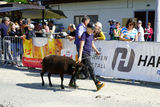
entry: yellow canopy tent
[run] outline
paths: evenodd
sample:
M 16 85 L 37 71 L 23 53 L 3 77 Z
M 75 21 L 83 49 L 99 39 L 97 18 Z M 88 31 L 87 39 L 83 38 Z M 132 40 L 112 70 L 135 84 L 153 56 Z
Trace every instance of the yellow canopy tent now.
M 22 12 L 22 17 L 26 18 L 37 19 L 42 19 L 44 16 L 44 19 L 59 18 L 66 18 L 66 17 L 62 11 L 58 10 L 50 10 L 46 9 L 42 10 L 43 9 L 39 9 L 37 10 L 24 10 L 20 11 Z
M 7 13 L 11 12 L 20 11 L 22 13 L 22 17 L 24 18 L 39 19 L 55 18 L 66 18 L 66 17 L 62 11 L 58 10 L 49 10 L 44 8 L 46 7 L 42 6 L 35 5 L 25 4 L 16 4 L 12 3 L 14 4 L 4 4 L 0 5 L 0 13 Z

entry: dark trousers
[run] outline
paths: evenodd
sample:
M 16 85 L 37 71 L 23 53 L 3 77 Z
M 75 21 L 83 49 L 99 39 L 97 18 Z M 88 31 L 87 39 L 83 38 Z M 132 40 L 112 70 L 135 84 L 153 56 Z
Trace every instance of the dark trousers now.
M 100 81 L 96 78 L 94 71 L 94 69 L 91 63 L 91 56 L 87 54 L 83 54 L 82 57 L 82 62 L 85 66 L 82 71 L 83 73 L 83 74 L 87 75 L 89 73 L 95 84 L 96 84 Z M 77 71 L 72 77 L 70 83 L 75 83 L 73 82 L 77 80 L 76 79 Z
M 100 81 L 96 78 L 94 71 L 94 69 L 91 63 L 91 56 L 87 54 L 82 54 L 82 63 L 85 65 L 85 69 L 87 69 L 82 71 L 86 71 L 89 72 L 89 73 L 95 84 L 96 84 Z

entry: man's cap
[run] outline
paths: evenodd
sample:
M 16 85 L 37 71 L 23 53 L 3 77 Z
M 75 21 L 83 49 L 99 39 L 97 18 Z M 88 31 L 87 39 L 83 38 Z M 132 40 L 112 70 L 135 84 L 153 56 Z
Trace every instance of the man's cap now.
M 34 29 L 35 26 L 33 24 L 29 24 L 29 27 L 32 29 Z
M 108 22 L 112 22 L 112 19 L 109 19 Z
M 87 27 L 88 28 L 90 28 L 94 30 L 95 28 L 95 26 L 92 22 L 88 24 Z
M 112 19 L 112 22 L 115 23 L 117 21 L 114 19 Z
M 142 21 L 140 20 L 138 20 L 138 24 L 142 24 Z

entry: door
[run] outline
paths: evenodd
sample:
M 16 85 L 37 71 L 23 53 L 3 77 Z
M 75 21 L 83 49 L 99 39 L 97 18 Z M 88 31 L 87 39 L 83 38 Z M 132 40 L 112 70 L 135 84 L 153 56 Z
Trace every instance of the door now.
M 154 25 L 155 15 L 155 11 L 135 11 L 135 18 L 137 18 L 137 20 L 141 20 L 143 22 L 143 26 L 142 24 L 143 28 L 146 28 L 149 21 L 150 23 L 151 21 L 151 26 L 153 29 L 154 32 Z M 153 34 L 153 39 L 151 40 L 154 40 L 154 36 Z

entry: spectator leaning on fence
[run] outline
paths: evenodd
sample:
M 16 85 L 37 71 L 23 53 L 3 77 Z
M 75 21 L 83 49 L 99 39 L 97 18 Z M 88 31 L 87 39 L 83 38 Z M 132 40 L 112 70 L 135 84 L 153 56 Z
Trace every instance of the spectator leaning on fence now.
M 2 20 L 2 24 L 1 22 L 0 27 L 1 35 L 2 39 L 6 36 L 8 36 L 8 32 L 10 21 L 11 20 L 7 17 L 4 17 Z
M 94 40 L 105 40 L 105 36 L 103 32 L 102 31 L 102 24 L 100 22 L 96 22 L 95 24 L 95 28 L 96 28 L 94 32 Z
M 42 25 L 42 29 L 45 34 L 45 32 L 49 33 L 50 31 L 48 26 L 46 22 L 43 22 Z
M 56 27 L 57 26 L 55 26 L 53 21 L 49 21 L 48 24 L 50 31 L 52 34 L 55 33 Z
M 120 35 L 121 31 L 120 22 L 116 22 L 116 26 L 113 31 L 113 40 L 119 40 Z
M 137 28 L 138 32 L 138 41 L 144 41 L 144 30 L 142 26 L 142 21 L 140 20 L 139 19 L 138 23 L 137 27 L 138 25 L 138 30 Z
M 135 28 L 135 22 L 133 18 L 129 18 L 126 24 L 126 27 L 123 27 L 121 31 L 120 38 L 118 39 L 125 41 L 137 41 L 138 39 L 138 33 L 136 29 Z
M 8 17 L 4 17 L 2 20 L 2 24 L 1 22 L 0 27 L 1 34 L 2 40 L 3 38 L 8 36 L 8 28 L 9 30 L 10 19 Z M 4 40 L 3 42 L 4 44 L 4 49 L 3 50 L 4 54 L 4 58 L 5 62 L 4 63 L 6 64 L 11 63 L 13 62 L 9 62 L 12 61 L 11 52 L 10 54 L 8 47 L 9 49 L 9 41 L 8 40 Z M 8 57 L 10 61 L 8 62 L 7 59 L 7 55 Z
M 75 39 L 76 32 L 76 28 L 74 24 L 70 24 L 68 27 L 69 33 L 69 35 L 67 35 L 67 39 L 69 39 L 71 41 Z
M 22 22 L 21 31 L 24 36 L 26 33 L 28 33 L 28 24 L 29 26 L 27 19 L 23 19 Z
M 153 29 L 151 27 L 151 23 L 149 22 L 148 21 L 147 28 L 145 28 L 145 33 L 150 33 L 145 35 L 145 40 L 148 41 L 152 41 L 153 31 Z
M 29 30 L 27 34 L 24 36 L 26 36 L 26 40 L 27 38 L 28 40 L 32 38 L 32 37 L 36 37 L 36 35 L 34 29 L 34 25 L 33 24 L 29 24 L 28 29 Z
M 20 36 L 21 38 L 21 33 L 17 28 L 16 30 L 16 26 L 15 23 L 11 22 L 10 26 L 9 31 L 8 30 L 9 36 L 13 37 L 11 39 L 11 49 L 13 53 L 13 61 L 14 59 L 13 64 L 17 64 L 17 56 L 23 53 L 23 48 L 21 40 Z M 22 60 L 22 57 L 21 58 Z

